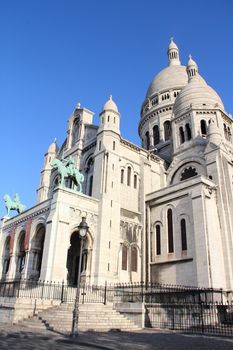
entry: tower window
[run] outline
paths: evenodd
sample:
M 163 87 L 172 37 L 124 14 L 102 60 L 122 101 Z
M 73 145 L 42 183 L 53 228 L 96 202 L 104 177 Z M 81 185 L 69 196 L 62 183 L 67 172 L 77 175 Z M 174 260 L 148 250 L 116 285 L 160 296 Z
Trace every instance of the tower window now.
M 115 141 L 113 141 L 113 150 L 115 150 Z
M 131 167 L 128 167 L 127 170 L 127 185 L 130 186 L 131 184 Z
M 133 272 L 137 272 L 137 249 L 136 247 L 132 247 L 131 250 L 131 271 Z
M 201 132 L 202 136 L 206 136 L 207 132 L 207 128 L 206 121 L 205 120 L 201 120 L 200 123 L 201 128 Z
M 125 271 L 127 270 L 127 263 L 128 253 L 127 248 L 124 244 L 122 247 L 122 270 L 126 270 Z
M 146 144 L 145 145 L 147 150 L 149 150 L 150 146 L 150 139 L 148 130 L 145 134 L 145 138 L 147 138 L 145 140 Z
M 153 138 L 154 146 L 158 144 L 160 139 L 159 133 L 159 129 L 158 125 L 155 125 L 153 128 Z
M 134 175 L 134 187 L 136 190 L 137 186 L 137 175 Z
M 189 124 L 188 122 L 185 126 L 187 138 L 187 140 L 190 140 L 192 138 L 191 129 Z
M 110 116 L 108 116 L 108 122 L 110 122 Z
M 73 123 L 72 130 L 72 146 L 74 146 L 77 141 L 79 137 L 79 118 L 76 118 Z
M 174 252 L 174 248 L 173 233 L 173 219 L 172 210 L 170 209 L 168 209 L 167 214 L 167 220 L 168 236 L 168 251 L 169 253 L 173 253 Z
M 159 255 L 161 254 L 161 234 L 160 225 L 156 225 L 156 254 Z
M 169 140 L 171 136 L 171 125 L 170 121 L 165 121 L 164 126 L 164 137 L 165 141 Z
M 121 182 L 123 185 L 124 181 L 124 169 L 121 169 Z
M 99 141 L 99 152 L 101 149 L 101 141 Z
M 183 144 L 185 141 L 185 137 L 183 127 L 180 127 L 179 129 L 180 143 L 181 144 Z
M 180 223 L 181 225 L 181 243 L 182 251 L 188 250 L 187 249 L 187 243 L 186 228 L 186 224 L 185 219 L 182 219 Z
M 93 182 L 93 175 L 91 175 L 89 181 L 89 190 L 88 195 L 91 196 L 92 196 Z

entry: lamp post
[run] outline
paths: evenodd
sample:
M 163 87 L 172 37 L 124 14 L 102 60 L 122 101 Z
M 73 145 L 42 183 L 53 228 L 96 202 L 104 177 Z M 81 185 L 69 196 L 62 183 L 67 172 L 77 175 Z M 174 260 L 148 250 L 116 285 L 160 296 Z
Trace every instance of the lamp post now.
M 71 337 L 74 338 L 78 336 L 78 330 L 79 310 L 79 304 L 80 288 L 81 270 L 82 260 L 83 244 L 83 240 L 86 236 L 89 227 L 88 226 L 86 222 L 86 218 L 82 216 L 82 220 L 78 227 L 78 230 L 80 238 L 81 238 L 80 247 L 79 264 L 78 269 L 77 284 L 75 300 L 74 305 L 73 313 L 72 326 Z

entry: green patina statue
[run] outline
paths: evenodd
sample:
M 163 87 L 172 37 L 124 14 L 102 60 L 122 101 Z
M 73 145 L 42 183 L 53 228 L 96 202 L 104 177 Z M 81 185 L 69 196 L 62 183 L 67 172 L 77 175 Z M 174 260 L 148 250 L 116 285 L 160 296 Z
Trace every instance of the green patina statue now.
M 19 195 L 16 193 L 13 198 L 13 200 L 11 200 L 10 196 L 7 194 L 5 194 L 3 198 L 5 202 L 5 206 L 7 211 L 7 216 L 9 216 L 10 209 L 11 210 L 16 210 L 18 213 L 19 214 L 26 210 L 26 206 L 21 203 L 20 200 Z
M 84 181 L 84 177 L 75 166 L 75 163 L 73 157 L 69 156 L 67 160 L 63 164 L 60 160 L 56 158 L 51 162 L 51 166 L 59 171 L 58 172 L 58 173 L 60 177 L 60 185 L 65 188 L 65 179 L 68 178 L 72 178 L 79 187 L 78 192 L 82 192 L 82 182 Z

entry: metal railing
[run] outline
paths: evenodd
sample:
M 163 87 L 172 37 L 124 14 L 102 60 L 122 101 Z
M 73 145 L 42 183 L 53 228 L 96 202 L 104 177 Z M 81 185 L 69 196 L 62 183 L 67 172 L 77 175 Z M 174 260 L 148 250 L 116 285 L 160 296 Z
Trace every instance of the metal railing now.
M 80 290 L 80 300 L 87 303 L 94 302 L 104 303 L 116 301 L 130 302 L 161 303 L 201 303 L 219 302 L 223 303 L 225 299 L 226 293 L 221 289 L 203 288 L 169 285 L 154 283 L 142 283 L 130 283 L 106 284 L 103 286 L 82 284 Z M 74 301 L 76 293 L 76 287 L 68 285 L 63 282 L 62 283 L 45 281 L 26 280 L 14 281 L 0 281 L 0 296 L 5 297 L 35 298 L 61 300 L 61 302 L 70 302 Z

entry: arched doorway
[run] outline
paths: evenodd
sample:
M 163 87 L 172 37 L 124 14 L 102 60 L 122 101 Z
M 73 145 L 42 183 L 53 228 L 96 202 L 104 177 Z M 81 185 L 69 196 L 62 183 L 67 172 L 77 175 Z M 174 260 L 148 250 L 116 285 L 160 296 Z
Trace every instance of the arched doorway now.
M 30 255 L 31 264 L 30 269 L 30 277 L 35 279 L 40 277 L 42 261 L 44 247 L 45 233 L 45 227 L 43 224 L 39 224 L 37 228 L 34 236 L 32 240 Z
M 67 258 L 67 265 L 66 263 L 67 271 L 67 283 L 70 285 L 75 286 L 77 285 L 78 271 L 80 255 L 80 247 L 81 239 L 80 239 L 78 231 L 76 231 L 71 235 L 70 242 L 70 248 L 68 249 Z M 81 281 L 85 280 L 85 272 L 87 268 L 87 241 L 88 240 L 84 239 L 83 246 L 82 262 L 81 271 Z

